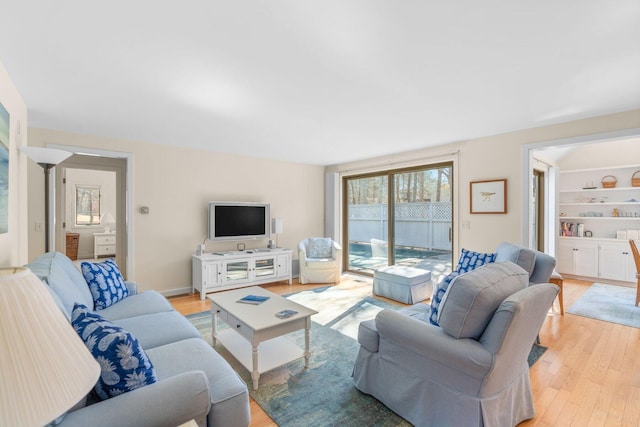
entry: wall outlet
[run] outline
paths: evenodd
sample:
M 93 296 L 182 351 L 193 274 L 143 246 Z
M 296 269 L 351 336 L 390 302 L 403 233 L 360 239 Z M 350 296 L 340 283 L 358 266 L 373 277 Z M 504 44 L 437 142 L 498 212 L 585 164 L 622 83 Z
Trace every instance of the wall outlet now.
M 462 221 L 461 224 L 462 228 L 465 229 L 469 230 L 470 228 L 470 221 Z
M 43 230 L 43 223 L 41 222 L 35 222 L 34 226 L 34 230 L 37 232 L 42 232 Z

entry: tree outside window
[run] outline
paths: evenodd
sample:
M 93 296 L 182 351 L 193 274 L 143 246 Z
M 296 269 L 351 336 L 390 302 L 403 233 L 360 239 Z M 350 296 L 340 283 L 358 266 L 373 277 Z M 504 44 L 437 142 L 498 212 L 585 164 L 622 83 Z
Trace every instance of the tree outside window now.
M 76 209 L 75 222 L 77 226 L 92 225 L 100 225 L 100 187 L 92 186 L 76 186 Z

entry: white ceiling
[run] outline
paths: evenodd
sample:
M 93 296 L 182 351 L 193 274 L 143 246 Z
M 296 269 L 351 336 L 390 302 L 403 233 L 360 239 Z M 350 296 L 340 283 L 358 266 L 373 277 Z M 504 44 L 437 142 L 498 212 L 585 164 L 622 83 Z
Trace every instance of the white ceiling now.
M 640 4 L 639 0 L 436 1 L 330 0 L 228 1 L 206 0 L 166 1 L 0 0 L 0 59 L 29 107 L 29 126 L 325 165 L 372 157 L 498 133 L 640 108 Z

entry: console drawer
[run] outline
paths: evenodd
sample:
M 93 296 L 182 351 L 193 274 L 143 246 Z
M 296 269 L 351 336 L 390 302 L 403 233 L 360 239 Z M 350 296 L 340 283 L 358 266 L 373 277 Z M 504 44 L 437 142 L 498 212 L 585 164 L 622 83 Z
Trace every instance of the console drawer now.
M 109 246 L 99 245 L 96 250 L 95 255 L 96 258 L 100 256 L 107 255 L 113 255 L 116 253 L 115 246 Z
M 218 318 L 218 320 L 225 322 L 223 323 L 228 323 L 228 314 L 225 310 L 214 304 L 211 305 L 212 313 L 216 313 Z
M 231 329 L 233 329 L 238 333 L 244 337 L 251 341 L 252 339 L 252 330 L 244 323 L 231 314 L 227 314 L 227 323 Z
M 96 244 L 112 244 L 112 245 L 116 243 L 116 237 L 114 236 L 97 236 L 95 237 L 96 241 Z

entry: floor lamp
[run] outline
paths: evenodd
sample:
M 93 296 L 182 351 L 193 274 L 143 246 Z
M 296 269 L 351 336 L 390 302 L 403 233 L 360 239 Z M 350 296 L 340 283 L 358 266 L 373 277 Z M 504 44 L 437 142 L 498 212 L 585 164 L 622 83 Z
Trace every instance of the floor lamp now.
M 67 151 L 56 149 L 40 147 L 24 146 L 20 148 L 29 158 L 40 165 L 44 169 L 45 181 L 45 251 L 49 252 L 49 185 L 50 170 L 58 164 L 72 155 L 73 153 Z

